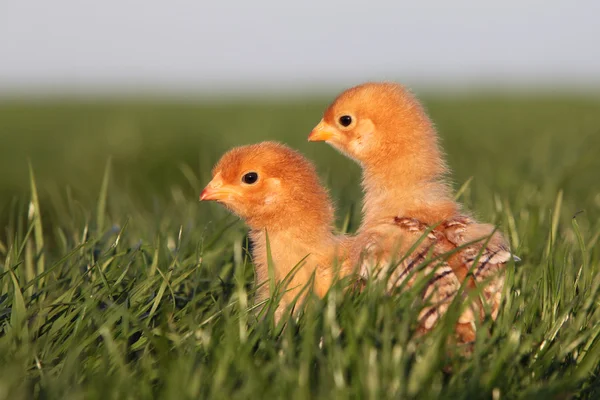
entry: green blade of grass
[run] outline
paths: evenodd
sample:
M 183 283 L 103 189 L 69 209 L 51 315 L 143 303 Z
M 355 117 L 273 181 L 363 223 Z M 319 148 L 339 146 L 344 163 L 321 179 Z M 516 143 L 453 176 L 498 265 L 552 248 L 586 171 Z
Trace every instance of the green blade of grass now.
M 33 222 L 34 228 L 35 245 L 37 264 L 36 262 L 37 267 L 36 274 L 43 274 L 45 267 L 45 256 L 43 252 L 44 246 L 44 236 L 41 213 L 36 183 L 32 165 L 29 161 L 29 180 L 31 195 L 31 199 L 29 211 L 29 219 Z
M 18 336 L 28 337 L 26 322 L 27 316 L 27 311 L 24 298 L 20 286 L 19 282 L 17 277 L 12 269 L 8 270 L 13 283 L 13 306 L 11 314 L 11 326 L 16 332 Z
M 96 211 L 97 217 L 96 223 L 98 232 L 103 232 L 106 216 L 106 208 L 108 193 L 108 189 L 110 177 L 111 169 L 111 158 L 109 158 L 106 163 L 105 169 L 99 194 Z

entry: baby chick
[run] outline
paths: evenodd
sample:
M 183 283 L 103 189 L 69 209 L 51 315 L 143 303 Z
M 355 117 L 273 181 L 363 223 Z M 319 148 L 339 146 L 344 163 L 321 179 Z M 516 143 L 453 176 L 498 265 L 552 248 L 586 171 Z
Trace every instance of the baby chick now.
M 474 280 L 469 281 L 469 286 L 480 284 L 493 320 L 497 317 L 504 280 L 502 272 L 511 255 L 507 242 L 491 225 L 481 224 L 463 213 L 459 204 L 455 203 L 445 176 L 449 171 L 440 148 L 435 127 L 419 102 L 408 90 L 395 83 L 366 83 L 347 90 L 340 94 L 326 110 L 322 119 L 309 135 L 309 141 L 325 141 L 359 163 L 363 170 L 362 184 L 364 193 L 363 222 L 357 234 L 359 245 L 383 253 L 390 252 L 390 243 L 399 240 L 403 243 L 399 251 L 407 251 L 419 236 L 428 228 L 432 229 L 424 246 L 438 255 L 463 245 L 446 262 L 460 282 L 467 278 L 468 272 L 472 267 Z M 475 331 L 467 327 L 475 322 L 468 309 L 460 321 L 465 331 Z M 482 319 L 484 310 L 474 304 Z M 476 266 L 472 265 L 480 251 L 482 251 Z M 392 224 L 402 229 L 393 230 L 389 230 Z M 487 247 L 482 248 L 488 237 Z
M 278 322 L 286 308 L 309 282 L 315 272 L 313 291 L 322 297 L 331 285 L 336 271 L 336 259 L 344 244 L 344 237 L 333 234 L 334 209 L 325 188 L 321 185 L 313 165 L 299 153 L 281 144 L 274 142 L 263 142 L 258 144 L 235 148 L 224 154 L 213 170 L 213 178 L 200 195 L 200 201 L 215 200 L 243 219 L 250 228 L 249 236 L 253 243 L 253 260 L 256 267 L 256 279 L 259 284 L 269 280 L 267 245 L 267 234 L 277 283 L 282 281 L 300 262 L 301 265 L 287 286 L 274 316 Z M 269 296 L 269 285 L 262 285 L 258 292 L 259 301 Z

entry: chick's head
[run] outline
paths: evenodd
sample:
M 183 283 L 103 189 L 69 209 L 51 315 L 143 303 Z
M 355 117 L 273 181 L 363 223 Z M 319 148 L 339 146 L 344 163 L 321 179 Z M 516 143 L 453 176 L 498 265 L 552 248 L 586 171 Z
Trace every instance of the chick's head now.
M 325 141 L 345 154 L 361 163 L 378 154 L 385 153 L 389 149 L 408 144 L 417 130 L 430 123 L 419 103 L 407 89 L 395 83 L 365 83 L 342 92 L 326 110 L 322 119 L 309 136 L 308 141 Z
M 212 171 L 213 178 L 200 195 L 200 200 L 213 200 L 220 203 L 246 221 L 252 228 L 259 229 L 271 227 L 279 228 L 287 224 L 297 224 L 301 221 L 313 221 L 319 224 L 330 225 L 333 218 L 333 209 L 326 191 L 320 183 L 313 165 L 299 153 L 281 144 L 274 142 L 264 142 L 257 144 L 237 147 L 224 154 Z

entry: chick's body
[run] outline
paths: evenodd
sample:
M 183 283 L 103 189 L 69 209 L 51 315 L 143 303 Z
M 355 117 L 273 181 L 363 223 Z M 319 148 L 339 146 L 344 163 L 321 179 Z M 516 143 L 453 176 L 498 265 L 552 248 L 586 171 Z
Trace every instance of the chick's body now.
M 398 273 L 403 276 L 421 259 L 424 249 L 436 256 L 454 250 L 455 254 L 442 263 L 428 267 L 425 272 L 435 273 L 428 290 L 433 291 L 432 301 L 443 304 L 433 314 L 428 312 L 425 323 L 426 327 L 432 326 L 437 314 L 445 311 L 444 303 L 456 294 L 461 282 L 468 278 L 466 273 L 473 267 L 474 281 L 469 281 L 468 286 L 473 287 L 479 282 L 492 317 L 496 319 L 503 282 L 502 269 L 511 256 L 506 240 L 490 225 L 479 223 L 465 213 L 452 197 L 450 188 L 445 179 L 448 169 L 438 142 L 438 137 L 434 126 L 419 102 L 409 91 L 394 83 L 367 83 L 347 90 L 338 96 L 325 112 L 322 120 L 311 133 L 309 140 L 316 141 L 323 140 L 358 162 L 363 167 L 363 222 L 357 233 L 356 245 L 351 253 L 356 260 L 362 252 L 362 273 L 374 264 L 382 264 L 407 252 L 428 229 L 432 230 L 418 248 L 400 265 Z M 481 307 L 475 302 L 460 318 L 458 328 L 466 340 L 474 339 L 474 315 L 483 316 Z M 456 248 L 475 240 L 480 240 L 461 249 Z M 478 266 L 472 265 L 481 250 Z M 484 247 L 485 237 L 490 237 L 488 245 Z
M 281 282 L 300 263 L 285 290 L 275 316 L 277 320 L 309 282 L 314 272 L 313 291 L 322 297 L 331 285 L 337 270 L 336 260 L 345 250 L 347 243 L 345 237 L 335 235 L 333 231 L 334 210 L 326 190 L 320 183 L 313 165 L 297 152 L 281 144 L 273 142 L 264 142 L 254 145 L 238 147 L 225 154 L 213 169 L 213 179 L 202 193 L 201 200 L 216 200 L 244 219 L 250 229 L 250 237 L 254 245 L 253 259 L 256 269 L 256 279 L 259 284 L 269 281 L 269 247 L 276 281 Z M 269 284 L 264 284 L 259 288 L 258 301 L 269 296 Z

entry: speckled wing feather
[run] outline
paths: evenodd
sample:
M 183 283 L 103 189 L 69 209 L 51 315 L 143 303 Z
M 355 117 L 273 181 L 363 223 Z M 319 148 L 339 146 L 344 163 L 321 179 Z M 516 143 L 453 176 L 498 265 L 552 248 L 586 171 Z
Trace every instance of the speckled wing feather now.
M 386 277 L 389 273 L 388 291 L 400 285 L 408 278 L 406 285 L 411 288 L 417 280 L 425 276 L 431 277 L 422 295 L 430 305 L 424 308 L 420 315 L 421 326 L 423 330 L 430 330 L 438 319 L 446 312 L 450 303 L 458 293 L 460 286 L 460 282 L 447 262 L 442 258 L 425 264 L 427 256 L 436 257 L 439 253 L 437 245 L 443 238 L 440 232 L 434 231 L 427 232 L 427 226 L 414 219 L 408 218 L 396 218 L 388 223 L 380 224 L 369 230 L 369 235 L 363 235 L 364 243 L 356 245 L 364 250 L 362 254 L 360 265 L 360 274 L 366 278 L 375 274 L 379 278 Z M 466 309 L 460 317 L 459 324 L 464 326 L 461 335 L 466 341 L 474 340 L 474 315 L 471 309 Z M 420 239 L 421 241 L 410 254 L 405 255 Z M 395 268 L 390 274 L 390 268 Z
M 479 223 L 467 217 L 459 217 L 446 222 L 441 227 L 443 233 L 447 240 L 455 247 L 466 246 L 459 250 L 449 262 L 459 277 L 459 279 L 465 279 L 460 275 L 465 275 L 469 270 L 473 274 L 475 285 L 480 285 L 485 300 L 491 312 L 491 317 L 495 320 L 498 314 L 504 282 L 504 271 L 506 264 L 512 257 L 508 243 L 499 232 L 495 232 L 493 225 Z M 518 257 L 514 257 L 515 261 L 519 261 Z M 477 264 L 473 265 L 476 260 Z

